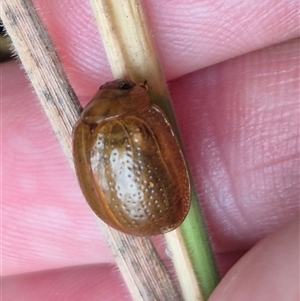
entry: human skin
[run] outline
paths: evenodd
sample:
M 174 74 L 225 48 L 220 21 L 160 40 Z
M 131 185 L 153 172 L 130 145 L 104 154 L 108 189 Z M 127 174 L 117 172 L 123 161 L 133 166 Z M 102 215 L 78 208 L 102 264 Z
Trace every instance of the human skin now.
M 209 301 L 239 301 L 250 300 L 261 301 L 298 300 L 299 294 L 299 94 L 299 44 L 298 1 L 189 1 L 147 1 L 145 7 L 167 79 L 185 150 L 205 215 L 223 279 Z M 44 114 L 18 62 L 9 62 L 1 65 L 2 143 L 2 276 L 2 300 L 104 300 L 132 300 L 114 265 L 113 258 L 98 227 L 93 214 L 81 194 L 76 178 L 67 162 Z M 100 85 L 112 78 L 104 51 L 87 1 L 60 1 L 56 6 L 49 1 L 37 0 L 35 4 L 55 44 L 68 77 L 83 106 L 90 99 Z M 158 247 L 163 250 L 161 242 Z

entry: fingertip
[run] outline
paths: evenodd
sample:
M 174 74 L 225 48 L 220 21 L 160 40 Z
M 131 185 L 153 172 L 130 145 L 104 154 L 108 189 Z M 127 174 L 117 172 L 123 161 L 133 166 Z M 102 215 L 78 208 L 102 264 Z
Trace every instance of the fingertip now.
M 209 301 L 247 301 L 251 300 L 262 301 L 280 301 L 284 300 L 297 301 L 299 296 L 299 219 L 297 219 L 271 234 L 262 240 L 256 245 L 245 255 L 240 260 L 225 276 L 217 288 L 212 295 Z
M 68 268 L 49 270 L 33 273 L 23 274 L 15 276 L 5 277 L 2 283 L 2 300 L 22 300 L 26 301 L 39 300 L 47 301 L 60 300 L 67 300 L 78 301 L 87 300 L 91 301 L 96 300 L 108 301 L 117 300 L 129 301 L 131 298 L 117 270 L 111 265 L 87 265 Z

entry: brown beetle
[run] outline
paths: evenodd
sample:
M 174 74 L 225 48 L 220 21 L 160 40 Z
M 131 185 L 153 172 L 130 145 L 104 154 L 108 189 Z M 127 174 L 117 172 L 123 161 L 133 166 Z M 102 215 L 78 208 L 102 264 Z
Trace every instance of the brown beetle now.
M 179 144 L 167 119 L 161 109 L 151 103 L 145 85 L 139 85 L 127 80 L 116 80 L 102 85 L 94 97 L 82 112 L 81 117 L 74 128 L 73 137 L 73 148 L 75 167 L 81 188 L 89 204 L 97 215 L 105 222 L 111 226 L 125 233 L 140 236 L 148 236 L 160 234 L 174 229 L 182 223 L 187 214 L 190 204 L 190 185 L 186 165 Z

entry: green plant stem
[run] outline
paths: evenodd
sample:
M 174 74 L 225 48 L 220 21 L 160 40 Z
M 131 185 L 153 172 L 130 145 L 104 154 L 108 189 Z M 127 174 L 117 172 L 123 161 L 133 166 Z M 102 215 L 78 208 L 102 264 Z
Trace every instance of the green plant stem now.
M 207 300 L 219 281 L 219 274 L 217 268 L 216 263 L 210 242 L 203 215 L 199 206 L 198 200 L 195 194 L 195 190 L 193 190 L 191 202 L 191 208 L 187 217 L 184 222 L 181 226 L 181 229 L 191 261 L 197 277 L 204 299 Z
M 128 78 L 136 82 L 140 83 L 146 80 L 149 87 L 149 93 L 152 101 L 162 108 L 168 117 L 176 132 L 178 134 L 177 126 L 164 76 L 162 72 L 157 54 L 152 40 L 152 36 L 148 28 L 146 19 L 142 9 L 141 1 L 135 0 L 121 0 L 117 1 L 111 0 L 91 0 L 91 2 L 99 29 L 110 64 L 113 73 L 116 78 Z M 192 202 L 191 209 L 185 221 L 180 228 L 182 232 L 186 246 L 181 242 L 180 235 L 175 230 L 166 235 L 174 264 L 177 274 L 181 273 L 181 270 L 188 271 L 190 275 L 178 275 L 185 300 L 206 300 L 218 282 L 218 274 L 212 250 L 202 214 L 198 202 L 194 185 L 192 185 Z M 187 247 L 193 270 L 188 268 L 179 270 L 184 256 L 176 256 L 176 254 L 186 254 L 185 249 Z M 194 281 L 194 271 L 203 296 L 201 296 L 194 285 L 187 286 Z M 188 277 L 191 276 L 190 281 L 184 281 L 184 277 Z M 179 243 L 169 243 L 172 239 L 176 240 Z M 185 264 L 189 267 L 188 258 L 185 258 L 186 262 Z M 180 261 L 177 257 L 181 257 Z

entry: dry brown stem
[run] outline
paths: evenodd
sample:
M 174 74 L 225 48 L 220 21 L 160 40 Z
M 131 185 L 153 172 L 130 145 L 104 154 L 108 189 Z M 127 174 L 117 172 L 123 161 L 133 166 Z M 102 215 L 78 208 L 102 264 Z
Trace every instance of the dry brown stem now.
M 67 80 L 53 44 L 38 17 L 31 1 L 27 0 L 2 0 L 2 19 L 5 27 L 13 42 L 15 50 L 19 57 L 37 94 L 62 147 L 73 168 L 71 146 L 72 129 L 78 118 L 81 108 L 75 94 Z M 113 252 L 115 259 L 134 300 L 154 300 L 177 301 L 181 299 L 167 272 L 149 239 L 129 236 L 121 233 L 101 223 L 102 230 L 105 234 L 108 244 Z

